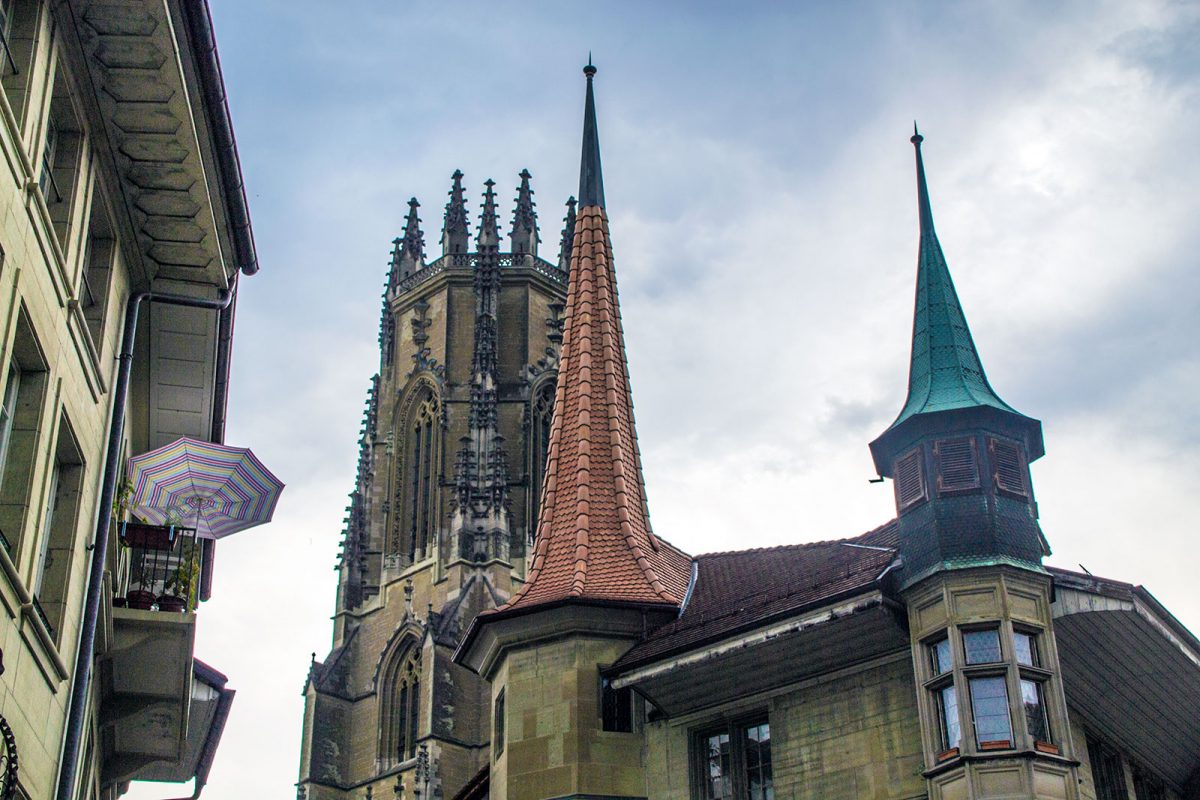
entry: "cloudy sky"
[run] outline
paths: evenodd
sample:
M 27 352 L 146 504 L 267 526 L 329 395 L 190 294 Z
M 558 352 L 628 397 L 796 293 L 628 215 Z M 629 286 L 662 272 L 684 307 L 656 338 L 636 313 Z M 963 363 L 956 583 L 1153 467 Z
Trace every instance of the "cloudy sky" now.
M 1050 563 L 1144 584 L 1194 630 L 1200 629 L 1195 573 L 1200 502 L 1200 158 L 1200 4 L 1155 2 L 789 3 L 606 3 L 342 2 L 211 0 L 263 269 L 240 292 L 228 442 L 252 447 L 289 484 L 273 525 L 221 542 L 214 598 L 202 611 L 196 654 L 229 674 L 238 695 L 205 796 L 213 800 L 295 797 L 304 680 L 311 653 L 329 650 L 338 544 L 366 387 L 376 365 L 379 297 L 388 251 L 412 194 L 421 199 L 427 241 L 436 241 L 450 173 L 461 167 L 473 193 L 491 176 L 510 199 L 522 167 L 532 171 L 546 244 L 556 243 L 566 195 L 576 192 L 583 86 L 580 66 L 594 52 L 606 189 L 651 509 L 656 531 L 691 553 L 851 536 L 891 518 L 891 487 L 875 484 L 867 444 L 890 423 L 904 399 L 917 241 L 911 125 L 920 122 L 938 232 L 992 385 L 1011 405 L 1044 421 L 1047 455 L 1032 467 L 1043 527 L 1055 551 Z M 161 798 L 161 786 L 132 795 Z

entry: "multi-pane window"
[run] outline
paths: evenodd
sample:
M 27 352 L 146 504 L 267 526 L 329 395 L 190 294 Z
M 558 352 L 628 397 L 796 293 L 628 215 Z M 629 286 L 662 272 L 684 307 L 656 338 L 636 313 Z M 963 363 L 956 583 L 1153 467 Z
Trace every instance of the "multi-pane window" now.
M 1005 678 L 1001 676 L 972 678 L 968 681 L 977 746 L 982 750 L 1001 748 L 1009 748 L 1013 745 L 1012 726 Z
M 0 409 L 0 483 L 2 483 L 4 471 L 13 430 L 13 423 L 16 412 L 16 404 L 21 381 L 21 371 L 19 365 L 14 362 L 10 364 Z
M 89 226 L 79 287 L 77 294 L 90 336 L 97 353 L 101 350 L 109 301 L 116 247 L 112 227 L 98 184 L 93 194 L 89 219 Z
M 39 434 L 49 426 L 43 416 L 48 384 L 47 363 L 24 307 L 18 315 L 12 347 L 12 355 L 5 373 L 6 379 L 0 413 L 0 543 L 11 553 L 19 551 L 22 532 L 31 528 L 36 535 L 41 525 L 26 525 L 29 515 L 34 513 L 35 499 L 31 491 L 34 485 L 32 473 L 38 451 L 45 452 Z
M 1036 635 L 1016 630 L 1014 634 L 1014 652 L 1018 665 L 1038 667 L 1040 663 L 1037 645 Z
M 1022 706 L 1028 732 L 1036 742 L 1050 742 L 1051 740 L 1043 692 L 1043 686 L 1041 682 L 1022 678 L 1020 682 Z
M 981 630 L 963 631 L 963 643 L 967 665 L 996 663 L 1002 660 L 998 628 Z
M 1141 768 L 1135 765 L 1132 770 L 1134 787 L 1137 800 L 1167 800 L 1166 788 L 1162 780 Z
M 697 739 L 697 796 L 703 800 L 774 800 L 770 728 L 766 720 L 758 719 L 747 722 L 734 723 L 704 732 Z
M 1031 747 L 1049 753 L 1059 753 L 1058 747 L 1052 743 L 1051 717 L 1046 698 L 1050 674 L 1041 667 L 1039 634 L 1026 630 L 1014 630 L 1009 640 L 1007 626 L 952 628 L 924 643 L 924 654 L 928 669 L 925 686 L 930 698 L 930 713 L 937 726 L 933 743 L 938 761 L 956 757 L 963 746 L 964 730 L 977 751 Z
M 64 614 L 71 558 L 74 550 L 79 520 L 79 503 L 83 477 L 82 457 L 67 418 L 63 416 L 60 423 L 60 429 L 39 531 L 38 553 L 32 587 L 35 606 L 50 632 L 57 637 Z
M 958 750 L 961 744 L 961 726 L 955 685 L 951 683 L 937 691 L 937 696 L 940 743 L 943 752 Z

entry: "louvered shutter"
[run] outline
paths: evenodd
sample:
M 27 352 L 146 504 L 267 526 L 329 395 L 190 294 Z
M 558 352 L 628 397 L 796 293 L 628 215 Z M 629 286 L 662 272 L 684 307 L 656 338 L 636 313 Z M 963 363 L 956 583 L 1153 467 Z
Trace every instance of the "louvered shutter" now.
M 1020 448 L 1016 443 L 997 439 L 989 439 L 989 450 L 992 456 L 993 470 L 993 478 L 998 489 L 1007 492 L 1024 497 L 1028 497 L 1028 488 L 1025 476 L 1025 470 Z
M 925 484 L 922 466 L 922 451 L 919 447 L 898 460 L 895 471 L 895 479 L 898 509 L 902 510 L 926 498 Z
M 937 459 L 938 471 L 937 485 L 940 492 L 951 492 L 975 489 L 980 486 L 979 473 L 976 442 L 974 438 L 965 437 L 961 438 L 939 440 L 935 443 L 934 452 Z

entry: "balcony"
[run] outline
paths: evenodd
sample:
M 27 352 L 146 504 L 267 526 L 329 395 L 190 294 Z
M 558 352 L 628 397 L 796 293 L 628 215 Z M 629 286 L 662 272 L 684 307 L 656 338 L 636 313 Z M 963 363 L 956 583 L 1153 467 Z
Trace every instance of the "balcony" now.
M 111 645 L 99 660 L 100 721 L 105 785 L 132 780 L 187 780 L 201 762 L 210 738 L 214 748 L 225 715 L 217 713 L 219 705 L 227 709 L 233 693 L 224 690 L 224 677 L 193 659 L 197 602 L 207 594 L 207 563 L 211 564 L 211 546 L 197 538 L 193 529 L 126 522 L 120 530 L 120 572 L 113 600 Z M 218 721 L 215 738 L 209 733 Z

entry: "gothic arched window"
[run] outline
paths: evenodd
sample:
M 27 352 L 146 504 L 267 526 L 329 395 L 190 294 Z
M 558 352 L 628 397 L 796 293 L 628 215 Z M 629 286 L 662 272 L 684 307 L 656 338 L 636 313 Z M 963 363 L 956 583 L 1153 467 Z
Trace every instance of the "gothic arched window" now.
M 421 654 L 419 647 L 414 641 L 407 646 L 399 648 L 387 671 L 381 688 L 380 749 L 380 760 L 390 765 L 399 763 L 415 756 L 417 751 L 419 726 Z
M 530 515 L 528 524 L 531 540 L 536 532 L 537 522 L 540 512 L 540 506 L 549 449 L 550 433 L 553 415 L 556 387 L 555 381 L 547 381 L 537 391 L 531 401 L 530 414 L 529 454 L 530 474 Z
M 397 514 L 392 549 L 404 564 L 410 564 L 423 559 L 432 553 L 439 516 L 440 499 L 439 484 L 440 440 L 440 417 L 438 400 L 431 388 L 422 386 L 397 429 L 396 445 L 399 465 L 395 489 Z

